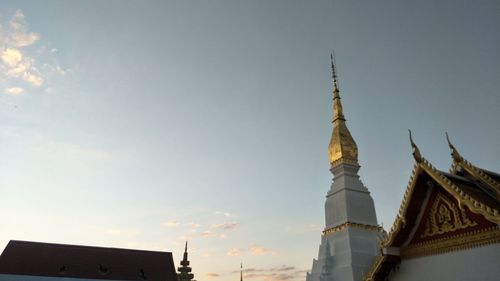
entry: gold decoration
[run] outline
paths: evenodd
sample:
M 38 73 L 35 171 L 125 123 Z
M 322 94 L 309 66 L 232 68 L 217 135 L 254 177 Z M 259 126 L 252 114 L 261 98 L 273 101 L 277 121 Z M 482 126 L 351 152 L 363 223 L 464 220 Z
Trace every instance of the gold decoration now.
M 343 161 L 344 162 L 354 164 L 358 164 L 358 151 L 357 146 L 348 129 L 345 120 L 342 109 L 342 105 L 340 99 L 339 90 L 335 87 L 334 91 L 333 110 L 334 114 L 333 125 L 333 130 L 328 150 L 329 154 L 330 162 L 332 167 L 338 164 Z
M 430 215 L 427 220 L 425 231 L 420 237 L 422 238 L 429 237 L 454 231 L 477 225 L 477 223 L 470 220 L 463 209 L 459 209 L 454 203 L 441 193 L 438 193 L 432 206 L 430 211 Z
M 399 212 L 390 231 L 388 236 L 382 244 L 388 246 L 393 243 L 397 234 L 405 225 L 405 216 L 407 212 L 412 195 L 414 191 L 419 174 L 424 171 L 435 181 L 440 185 L 454 198 L 458 201 L 459 206 L 464 205 L 468 207 L 471 212 L 482 215 L 486 219 L 495 223 L 500 224 L 500 212 L 498 209 L 492 208 L 475 199 L 467 194 L 453 183 L 433 166 L 424 158 L 422 157 L 421 162 L 416 162 L 409 182 L 403 198 L 403 201 L 400 207 Z
M 411 258 L 429 255 L 433 255 L 475 247 L 477 247 L 500 242 L 500 229 L 496 226 L 485 229 L 473 231 L 433 240 L 410 245 L 410 246 L 401 249 L 401 255 L 405 258 Z
M 500 201 L 500 183 L 494 180 L 486 174 L 479 168 L 478 168 L 462 157 L 458 151 L 450 141 L 448 134 L 446 132 L 446 138 L 449 146 L 452 151 L 451 155 L 453 159 L 452 168 L 452 173 L 456 174 L 458 167 L 460 167 L 466 171 L 470 174 L 475 178 L 480 180 L 483 183 L 493 189 L 496 199 Z
M 373 264 L 370 270 L 364 277 L 364 281 L 374 281 L 375 279 L 375 273 L 379 271 L 383 263 L 386 261 L 387 257 L 383 255 L 380 256 L 379 255 Z
M 375 231 L 379 232 L 383 232 L 384 231 L 382 227 L 377 225 L 371 225 L 356 223 L 351 222 L 347 222 L 330 228 L 329 229 L 325 229 L 323 232 L 324 235 L 328 235 L 337 232 L 341 231 L 346 228 L 349 227 L 359 228 L 362 229 Z

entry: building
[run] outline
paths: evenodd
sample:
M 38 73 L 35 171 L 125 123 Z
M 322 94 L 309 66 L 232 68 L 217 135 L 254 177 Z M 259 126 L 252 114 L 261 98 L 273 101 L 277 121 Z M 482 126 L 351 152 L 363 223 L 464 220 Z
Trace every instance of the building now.
M 360 167 L 358 163 L 358 151 L 357 146 L 346 125 L 346 120 L 343 114 L 334 62 L 332 56 L 333 96 L 333 131 L 329 147 L 330 170 L 334 176 L 332 185 L 326 195 L 325 210 L 325 228 L 321 237 L 321 242 L 319 249 L 318 258 L 313 260 L 311 272 L 307 272 L 306 281 L 360 281 L 370 269 L 373 262 L 378 255 L 380 238 L 384 235 L 383 229 L 378 225 L 373 200 L 368 190 L 359 179 L 358 171 Z
M 10 241 L 0 256 L 0 281 L 58 281 L 65 280 L 70 281 L 75 280 L 137 280 L 160 281 L 177 281 L 177 277 L 172 256 L 170 252 L 162 252 L 96 247 L 17 241 Z
M 448 143 L 452 152 L 452 165 L 449 173 L 438 170 L 422 156 L 418 148 L 412 140 L 410 131 L 410 139 L 415 160 L 415 165 L 398 214 L 389 234 L 382 244 L 380 254 L 365 278 L 366 281 L 404 280 L 408 281 L 419 280 L 438 280 L 442 281 L 469 280 L 496 281 L 500 279 L 500 174 L 477 167 L 462 157 L 448 139 Z

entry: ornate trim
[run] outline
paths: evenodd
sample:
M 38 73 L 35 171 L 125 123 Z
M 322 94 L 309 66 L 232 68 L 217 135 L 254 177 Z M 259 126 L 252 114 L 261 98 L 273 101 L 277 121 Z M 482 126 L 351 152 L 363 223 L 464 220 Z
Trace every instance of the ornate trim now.
M 405 258 L 413 258 L 422 256 L 435 255 L 453 251 L 462 250 L 474 247 L 477 247 L 500 242 L 500 230 L 497 226 L 489 228 L 456 235 L 415 244 L 401 249 L 401 256 Z
M 328 235 L 333 233 L 342 231 L 343 230 L 348 227 L 357 228 L 368 230 L 376 231 L 379 232 L 383 232 L 384 230 L 381 226 L 375 225 L 377 226 L 364 224 L 349 222 L 348 222 L 332 227 L 323 231 L 323 235 Z
M 419 164 L 415 163 L 414 167 L 411 174 L 408 184 L 403 197 L 402 203 L 399 209 L 398 215 L 397 215 L 393 224 L 386 239 L 380 244 L 384 247 L 386 247 L 392 243 L 396 235 L 405 224 L 406 223 L 405 219 L 405 215 L 409 206 L 409 200 L 412 196 L 417 180 L 417 176 L 422 170 Z
M 468 172 L 473 176 L 480 179 L 480 181 L 484 183 L 493 189 L 494 189 L 496 198 L 498 200 L 500 200 L 500 184 L 494 180 L 486 174 L 480 169 L 476 167 L 468 161 L 461 156 L 460 156 L 459 160 L 457 164 Z
M 379 271 L 382 265 L 385 261 L 387 259 L 386 256 L 378 256 L 376 260 L 374 262 L 369 272 L 365 275 L 363 280 L 366 281 L 374 281 L 375 275 L 374 277 L 375 273 Z
M 473 213 L 479 214 L 483 216 L 488 220 L 495 223 L 500 224 L 500 215 L 499 210 L 490 207 L 483 204 L 482 202 L 478 201 L 464 192 L 447 178 L 443 175 L 426 160 L 418 164 L 436 181 L 448 192 L 459 202 L 459 208 L 462 204 L 467 206 Z
M 420 162 L 416 162 L 407 188 L 405 192 L 401 206 L 398 214 L 386 240 L 381 244 L 385 247 L 389 246 L 394 240 L 397 234 L 406 223 L 405 217 L 417 180 L 418 174 L 422 169 L 426 172 L 451 195 L 457 200 L 460 208 L 464 205 L 468 207 L 473 212 L 481 215 L 490 221 L 495 223 L 500 224 L 500 215 L 499 210 L 491 208 L 476 200 L 464 192 L 443 175 L 424 158 L 422 157 Z
M 459 209 L 456 204 L 452 202 L 445 196 L 441 193 L 438 193 L 431 207 L 429 216 L 426 221 L 424 233 L 419 237 L 421 238 L 430 237 L 470 227 L 478 225 L 477 223 L 470 220 L 463 209 Z

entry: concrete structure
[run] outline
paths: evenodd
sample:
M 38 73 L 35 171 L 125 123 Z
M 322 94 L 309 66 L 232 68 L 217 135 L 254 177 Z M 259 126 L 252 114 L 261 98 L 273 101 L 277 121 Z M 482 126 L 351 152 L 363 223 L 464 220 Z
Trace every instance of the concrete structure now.
M 469 280 L 496 281 L 500 279 L 500 174 L 476 167 L 462 157 L 448 139 L 452 151 L 453 163 L 449 173 L 436 169 L 424 158 L 409 134 L 416 163 L 398 215 L 387 238 L 382 242 L 381 253 L 365 277 L 365 281 L 411 281 L 415 280 L 440 281 L 456 281 Z
M 331 167 L 330 171 L 334 174 L 333 182 L 326 196 L 325 209 L 325 227 L 320 243 L 318 258 L 313 260 L 312 269 L 306 276 L 306 281 L 361 281 L 370 268 L 379 252 L 379 242 L 383 232 L 382 228 L 378 226 L 373 200 L 368 190 L 359 179 L 358 151 L 357 146 L 346 125 L 343 113 L 336 76 L 335 65 L 332 57 L 333 89 L 333 131 L 329 147 L 329 155 Z

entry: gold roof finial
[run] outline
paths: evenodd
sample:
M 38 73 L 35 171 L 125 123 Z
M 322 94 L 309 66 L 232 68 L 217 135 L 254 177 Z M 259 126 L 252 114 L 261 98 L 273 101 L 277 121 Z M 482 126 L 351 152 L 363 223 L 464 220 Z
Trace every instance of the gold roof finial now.
M 330 163 L 332 167 L 342 162 L 354 164 L 358 165 L 358 153 L 357 146 L 348 129 L 345 122 L 346 120 L 344 116 L 339 92 L 336 69 L 335 59 L 333 54 L 331 54 L 332 77 L 333 81 L 333 130 L 328 150 L 329 152 Z
M 409 131 L 409 137 L 412 148 L 412 153 L 416 161 L 420 163 L 423 159 L 419 150 L 417 146 L 414 142 L 412 137 L 412 133 L 411 130 L 407 130 Z
M 451 155 L 454 160 L 456 161 L 460 161 L 461 157 L 462 158 L 460 154 L 459 154 L 457 150 L 451 142 L 449 138 L 449 136 L 447 132 L 445 132 L 446 137 L 449 147 L 452 151 Z

